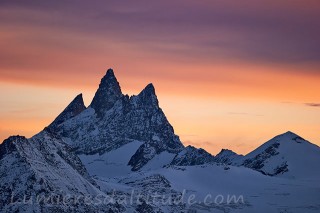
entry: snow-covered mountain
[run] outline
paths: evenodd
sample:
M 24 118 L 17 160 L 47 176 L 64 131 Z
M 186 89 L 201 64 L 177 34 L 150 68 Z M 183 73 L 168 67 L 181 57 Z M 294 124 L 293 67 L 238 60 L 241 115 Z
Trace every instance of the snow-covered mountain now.
M 136 96 L 123 95 L 113 70 L 109 69 L 101 81 L 98 89 L 90 105 L 86 108 L 81 94 L 76 97 L 48 127 L 30 139 L 20 136 L 12 136 L 0 144 L 0 212 L 36 212 L 128 212 L 148 213 L 157 212 L 315 212 L 320 212 L 320 166 L 320 148 L 291 132 L 275 137 L 247 155 L 239 155 L 230 150 L 224 149 L 215 157 L 203 149 L 183 145 L 161 109 L 153 85 L 149 84 Z M 50 198 L 54 195 L 63 198 L 71 196 L 71 202 L 30 202 L 30 198 L 34 199 L 42 196 Z M 20 202 L 25 196 L 28 202 Z M 75 203 L 80 195 L 80 201 Z
M 158 102 L 154 87 L 152 84 L 147 85 L 138 95 L 134 96 L 123 95 L 119 84 L 112 69 L 109 69 L 106 74 L 101 80 L 99 87 L 89 107 L 85 108 L 81 94 L 77 96 L 55 120 L 50 124 L 48 128 L 60 135 L 82 158 L 94 160 L 98 161 L 105 154 L 123 147 L 127 144 L 142 142 L 136 150 L 131 156 L 128 162 L 124 162 L 125 166 L 129 165 L 132 171 L 141 170 L 144 166 L 149 167 L 171 165 L 198 165 L 212 161 L 211 155 L 202 149 L 197 149 L 190 147 L 184 147 L 161 109 Z M 183 162 L 179 158 L 184 157 Z M 95 159 L 94 156 L 100 156 Z
M 267 175 L 274 176 L 281 176 L 291 178 L 302 178 L 307 179 L 320 177 L 320 147 L 317 146 L 307 141 L 301 137 L 289 131 L 273 138 L 242 158 L 233 160 L 234 164 L 251 168 Z
M 89 107 L 85 108 L 83 104 L 82 96 L 77 96 L 49 127 L 51 129 L 65 139 L 70 146 L 75 150 L 77 154 L 92 155 L 98 154 L 100 155 L 117 149 L 129 143 L 136 141 L 140 141 L 142 143 L 127 163 L 135 171 L 140 169 L 157 156 L 164 152 L 175 154 L 179 153 L 184 147 L 164 114 L 159 105 L 155 90 L 152 84 L 147 85 L 137 96 L 133 96 L 123 95 L 119 84 L 112 69 L 109 69 L 106 74 L 102 79 L 98 89 Z
M 67 106 L 63 112 L 58 115 L 58 117 L 48 126 L 53 129 L 56 128 L 57 128 L 58 125 L 74 117 L 79 114 L 86 109 L 86 108 L 84 104 L 82 94 L 77 95 L 74 100 Z
M 204 165 L 202 164 L 210 163 L 214 162 L 214 156 L 213 156 L 209 153 L 203 149 L 198 149 L 192 146 L 187 146 L 187 147 L 176 155 L 170 164 L 170 165 L 183 166 Z
M 239 160 L 244 156 L 240 155 L 239 155 L 231 150 L 227 149 L 223 149 L 215 156 L 214 161 L 217 163 L 224 164 L 228 165 Z
M 2 143 L 0 147 L 0 187 L 1 191 L 0 198 L 0 212 L 66 212 L 75 211 L 80 212 L 93 211 L 98 210 L 93 206 L 80 203 L 78 207 L 71 202 L 59 203 L 56 205 L 59 200 L 53 200 L 67 195 L 71 197 L 88 194 L 95 195 L 101 193 L 97 184 L 90 176 L 80 160 L 71 150 L 59 137 L 47 130 L 45 130 L 29 139 L 22 136 L 11 136 Z M 52 199 L 50 205 L 46 205 L 40 202 L 36 205 L 24 205 L 20 203 L 24 200 L 35 203 L 45 198 Z M 110 206 L 104 206 L 104 208 L 113 208 Z

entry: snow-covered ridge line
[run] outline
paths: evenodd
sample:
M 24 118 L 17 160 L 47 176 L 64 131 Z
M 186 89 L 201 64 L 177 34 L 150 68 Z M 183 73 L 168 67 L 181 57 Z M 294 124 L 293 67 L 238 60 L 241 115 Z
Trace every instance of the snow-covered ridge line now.
M 38 134 L 29 139 L 21 136 L 14 136 L 7 139 L 0 146 L 0 212 L 116 212 L 227 212 L 318 212 L 320 208 L 320 166 L 320 148 L 290 131 L 272 139 L 245 156 L 239 155 L 230 150 L 223 149 L 216 157 L 202 149 L 183 145 L 159 105 L 154 86 L 150 83 L 138 95 L 130 96 L 122 94 L 120 85 L 115 76 L 113 70 L 109 69 L 103 78 L 90 105 L 86 108 L 80 93 L 51 124 Z M 26 195 L 33 197 L 54 195 L 88 197 L 97 201 L 112 195 L 119 202 L 95 205 L 82 202 L 78 204 L 66 203 L 51 205 L 23 205 L 11 202 Z M 173 199 L 184 197 L 181 204 L 150 202 L 149 198 L 154 195 L 159 195 Z M 135 203 L 121 202 L 121 197 L 130 198 L 132 194 L 142 195 Z M 241 202 L 227 203 L 228 197 L 238 197 Z M 190 197 L 194 197 L 195 203 L 187 202 Z

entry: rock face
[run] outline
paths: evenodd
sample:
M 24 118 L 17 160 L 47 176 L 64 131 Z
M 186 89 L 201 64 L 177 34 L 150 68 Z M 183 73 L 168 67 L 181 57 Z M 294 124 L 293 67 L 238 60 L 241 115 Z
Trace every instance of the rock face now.
M 102 154 L 118 148 L 133 141 L 141 141 L 143 143 L 128 163 L 134 170 L 138 170 L 154 157 L 164 151 L 172 153 L 179 153 L 184 147 L 180 141 L 178 136 L 174 134 L 174 131 L 160 107 L 155 92 L 154 86 L 150 84 L 137 95 L 130 97 L 121 93 L 121 89 L 112 69 L 109 69 L 103 78 L 90 106 L 79 114 L 63 122 L 54 122 L 60 125 L 49 125 L 54 127 L 54 131 L 65 139 L 72 148 L 79 154 L 93 155 L 97 153 Z M 56 118 L 60 121 L 64 120 Z
M 49 125 L 49 128 L 55 128 L 60 124 L 69 119 L 74 117 L 79 114 L 86 109 L 83 99 L 82 94 L 77 95 L 74 100 L 65 108 L 63 112 L 59 114 L 57 118 Z
M 102 115 L 105 111 L 107 111 L 113 107 L 116 102 L 117 101 L 122 97 L 123 97 L 120 86 L 116 78 L 112 69 L 109 69 L 106 74 L 101 80 L 98 90 L 97 90 L 90 106 L 92 108 L 93 108 L 98 115 Z
M 64 195 L 77 196 L 87 194 L 96 195 L 99 190 L 96 183 L 89 175 L 79 159 L 60 138 L 46 130 L 29 139 L 21 136 L 12 136 L 5 140 L 0 146 L 0 187 L 1 191 L 0 198 L 0 212 L 59 212 L 65 212 L 72 211 L 77 208 L 77 212 L 84 212 L 87 210 L 95 211 L 94 207 L 80 204 L 79 209 L 71 203 L 57 203 L 57 201 L 50 201 L 56 203 L 46 203 L 42 200 L 43 203 L 36 201 L 41 201 L 41 197 L 49 198 L 53 196 L 66 196 Z M 35 204 L 36 205 L 22 205 L 18 203 L 24 199 Z
M 239 155 L 231 150 L 226 149 L 222 149 L 215 157 L 214 162 L 221 164 L 224 164 L 229 165 L 236 161 L 240 160 L 243 156 L 241 155 Z
M 187 146 L 187 147 L 176 155 L 170 165 L 181 166 L 185 166 L 202 165 L 208 163 L 213 163 L 214 161 L 214 156 L 207 152 L 203 149 L 198 149 L 192 146 Z

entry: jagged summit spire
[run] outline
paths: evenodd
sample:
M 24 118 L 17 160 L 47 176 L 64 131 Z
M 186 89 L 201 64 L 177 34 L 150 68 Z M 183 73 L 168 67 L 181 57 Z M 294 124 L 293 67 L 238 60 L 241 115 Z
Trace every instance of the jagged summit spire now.
M 87 108 L 85 107 L 82 94 L 80 94 L 76 96 L 72 101 L 59 115 L 49 126 L 50 127 L 55 127 L 60 124 L 69 119 L 79 114 L 84 110 Z
M 153 106 L 157 106 L 158 108 L 158 100 L 155 91 L 155 89 L 152 83 L 150 83 L 139 93 L 137 97 L 138 97 L 140 103 L 146 106 L 152 107 Z
M 119 83 L 116 78 L 112 69 L 108 69 L 105 76 L 102 78 L 98 89 L 96 92 L 94 97 L 90 105 L 96 112 L 98 114 L 102 113 L 102 112 L 110 109 L 115 103 L 118 100 L 123 96 Z
M 78 103 L 83 105 L 84 107 L 83 94 L 81 93 L 77 95 L 71 103 Z
M 108 78 L 115 78 L 114 72 L 112 68 L 109 68 L 106 73 L 105 77 Z
M 142 92 L 146 92 L 150 94 L 155 95 L 155 89 L 153 84 L 151 83 L 149 83 L 142 91 Z

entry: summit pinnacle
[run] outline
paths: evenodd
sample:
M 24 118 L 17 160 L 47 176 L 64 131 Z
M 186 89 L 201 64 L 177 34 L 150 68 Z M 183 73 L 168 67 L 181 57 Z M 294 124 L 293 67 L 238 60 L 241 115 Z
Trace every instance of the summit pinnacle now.
M 100 114 L 112 108 L 116 101 L 120 99 L 123 95 L 119 84 L 116 78 L 112 69 L 108 69 L 107 73 L 106 74 L 101 80 L 98 90 L 97 90 L 93 99 L 90 106 L 92 108 L 96 111 L 97 114 Z

